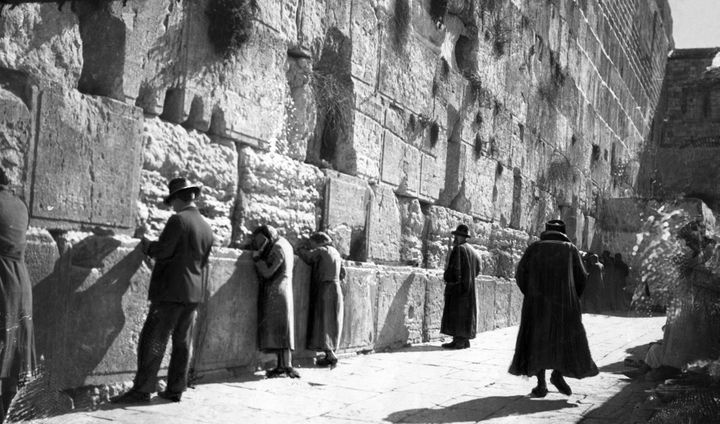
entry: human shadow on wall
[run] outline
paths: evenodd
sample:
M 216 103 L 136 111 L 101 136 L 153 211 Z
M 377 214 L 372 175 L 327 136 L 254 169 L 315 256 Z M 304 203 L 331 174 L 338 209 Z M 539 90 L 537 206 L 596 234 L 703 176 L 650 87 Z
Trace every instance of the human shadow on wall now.
M 107 260 L 120 246 L 120 241 L 112 237 L 90 236 L 77 243 L 60 256 L 51 274 L 35 285 L 33 290 L 37 347 L 38 356 L 44 355 L 43 369 L 36 386 L 41 387 L 41 392 L 33 394 L 33 413 L 37 416 L 54 416 L 68 412 L 69 403 L 58 399 L 58 392 L 64 392 L 73 398 L 77 391 L 69 388 L 82 388 L 85 384 L 87 377 L 93 374 L 122 330 L 126 321 L 123 306 L 123 298 L 131 283 L 132 278 L 142 266 L 145 256 L 138 246 L 128 250 L 120 260 L 105 270 Z M 87 406 L 76 403 L 75 407 Z
M 569 408 L 574 408 L 578 406 L 565 400 L 532 399 L 526 396 L 493 396 L 471 400 L 439 408 L 420 408 L 394 412 L 387 416 L 384 420 L 392 422 L 415 423 L 448 423 L 474 421 L 481 421 L 491 418 L 497 418 L 515 415 L 520 416 Z
M 409 332 L 406 323 L 406 313 L 405 308 L 408 302 L 411 285 L 415 278 L 414 274 L 411 274 L 402 282 L 400 287 L 393 297 L 392 301 L 386 310 L 387 314 L 381 328 L 375 333 L 378 334 L 375 345 L 376 350 L 401 348 L 408 345 Z M 380 304 L 378 304 L 378 312 L 382 311 Z M 378 298 L 380 302 L 382 294 L 379 294 Z

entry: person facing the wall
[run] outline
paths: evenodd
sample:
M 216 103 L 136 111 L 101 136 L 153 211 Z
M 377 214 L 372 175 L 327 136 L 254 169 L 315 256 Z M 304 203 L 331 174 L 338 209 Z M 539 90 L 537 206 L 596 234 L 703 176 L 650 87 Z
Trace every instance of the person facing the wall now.
M 581 378 L 597 375 L 598 369 L 591 356 L 585 331 L 581 319 L 580 297 L 583 293 L 587 276 L 579 251 L 570 241 L 565 232 L 565 223 L 559 220 L 550 220 L 539 240 L 528 247 L 517 266 L 516 282 L 524 296 L 520 323 L 514 356 L 508 372 L 514 375 L 537 376 L 537 386 L 530 391 L 533 397 L 545 397 L 548 392 L 545 377 L 545 369 L 553 369 L 550 381 L 562 394 L 569 395 L 573 392 L 562 376 Z
M 277 367 L 266 372 L 267 378 L 273 378 L 285 375 L 292 378 L 300 378 L 299 374 L 292 366 L 292 351 L 294 347 L 294 324 L 293 291 L 292 282 L 294 259 L 293 249 L 289 242 L 278 234 L 276 229 L 268 225 L 261 225 L 252 232 L 252 242 L 254 250 L 253 259 L 260 284 L 258 309 L 258 346 L 262 352 L 277 354 Z
M 332 240 L 325 232 L 316 232 L 304 243 L 299 246 L 297 253 L 302 260 L 312 267 L 309 306 L 307 344 L 306 349 L 325 352 L 325 357 L 319 359 L 315 362 L 319 366 L 335 367 L 338 361 L 334 351 L 338 349 L 343 320 L 343 311 L 344 305 L 342 292 L 339 281 L 344 278 L 344 270 L 340 254 L 332 245 Z
M 469 340 L 476 337 L 476 317 L 477 319 L 475 280 L 480 271 L 480 260 L 474 249 L 466 242 L 471 237 L 467 225 L 461 224 L 451 233 L 454 237 L 453 242 L 453 248 L 450 254 L 447 267 L 444 273 L 444 280 L 446 284 L 444 295 L 445 301 L 440 332 L 453 337 L 452 341 L 441 346 L 450 349 L 462 349 L 470 347 Z
M 138 367 L 132 389 L 124 394 L 113 399 L 113 403 L 127 403 L 148 402 L 157 385 L 157 376 L 169 338 L 172 333 L 172 349 L 166 389 L 157 395 L 168 400 L 179 402 L 187 384 L 193 329 L 196 316 L 196 310 L 204 295 L 203 280 L 214 238 L 212 230 L 195 205 L 195 201 L 201 190 L 199 186 L 190 184 L 185 178 L 175 178 L 168 183 L 169 193 L 164 199 L 164 203 L 171 206 L 176 213 L 170 217 L 158 240 L 152 242 L 143 238 L 141 245 L 144 253 L 156 260 L 152 273 L 149 290 L 150 309 L 141 333 L 138 346 Z
M 10 189 L 10 181 L 4 169 L 0 167 L 0 315 L 3 325 L 0 341 L 0 386 L 2 401 L 0 415 L 0 424 L 4 421 L 11 402 L 17 392 L 19 379 L 34 372 L 36 363 L 32 314 L 32 288 L 24 259 L 26 244 L 26 234 L 29 222 L 28 208 Z

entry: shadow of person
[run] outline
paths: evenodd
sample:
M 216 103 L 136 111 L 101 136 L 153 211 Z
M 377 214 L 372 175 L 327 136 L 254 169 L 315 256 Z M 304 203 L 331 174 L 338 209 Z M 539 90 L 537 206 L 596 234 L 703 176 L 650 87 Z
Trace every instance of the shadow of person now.
M 496 418 L 508 416 L 520 416 L 569 408 L 574 408 L 578 405 L 569 402 L 565 399 L 556 400 L 538 399 L 532 399 L 527 396 L 491 396 L 458 403 L 440 408 L 421 408 L 395 412 L 387 416 L 384 420 L 392 422 L 415 423 L 448 423 L 472 421 L 480 421 L 490 418 Z

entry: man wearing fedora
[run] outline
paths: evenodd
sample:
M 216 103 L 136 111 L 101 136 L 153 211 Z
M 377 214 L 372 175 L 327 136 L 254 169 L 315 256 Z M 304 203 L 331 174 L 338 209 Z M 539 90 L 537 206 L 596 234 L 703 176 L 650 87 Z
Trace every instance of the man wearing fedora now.
M 466 243 L 470 236 L 468 225 L 461 224 L 451 233 L 454 237 L 452 250 L 450 254 L 448 264 L 444 274 L 446 284 L 444 296 L 445 300 L 440 332 L 453 337 L 453 342 L 442 344 L 442 347 L 450 349 L 462 349 L 470 347 L 469 340 L 476 337 L 476 299 L 475 280 L 480 271 L 480 260 L 474 249 Z
M 528 247 L 518 265 L 515 279 L 524 296 L 520 323 L 514 356 L 509 371 L 512 375 L 537 376 L 537 385 L 531 392 L 532 397 L 545 397 L 548 392 L 545 376 L 545 369 L 554 369 L 549 380 L 562 394 L 569 395 L 573 392 L 562 376 L 581 378 L 598 375 L 598 369 L 591 356 L 585 331 L 581 319 L 580 297 L 583 293 L 587 276 L 580 253 L 567 237 L 564 222 L 559 219 L 546 222 L 546 227 L 539 240 Z
M 185 178 L 175 178 L 168 183 L 169 193 L 164 199 L 164 203 L 171 206 L 176 213 L 171 216 L 157 241 L 142 240 L 143 252 L 156 260 L 152 273 L 149 290 L 150 309 L 141 333 L 138 348 L 138 367 L 132 390 L 112 400 L 116 403 L 127 403 L 148 402 L 152 393 L 156 390 L 157 376 L 169 338 L 172 333 L 172 349 L 166 388 L 159 396 L 178 403 L 186 388 L 196 310 L 203 297 L 202 277 L 207 265 L 214 237 L 210 226 L 201 215 L 194 202 L 200 193 L 200 187 L 189 183 Z

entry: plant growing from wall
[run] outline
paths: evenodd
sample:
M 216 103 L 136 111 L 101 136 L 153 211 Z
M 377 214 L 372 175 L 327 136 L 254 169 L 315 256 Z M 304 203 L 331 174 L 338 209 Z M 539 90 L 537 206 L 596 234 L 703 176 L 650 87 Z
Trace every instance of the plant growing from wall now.
M 239 50 L 241 46 L 249 40 L 251 36 L 253 28 L 253 22 L 256 18 L 259 12 L 259 8 L 257 0 L 210 0 L 207 5 L 205 12 L 209 22 L 208 31 L 209 38 L 217 53 L 226 57 L 230 56 Z
M 406 44 L 409 36 L 411 16 L 410 0 L 396 0 L 394 13 L 392 21 L 394 29 L 394 42 L 395 46 L 398 50 L 402 50 Z
M 479 133 L 477 134 L 476 134 L 473 146 L 474 155 L 476 160 L 482 155 L 484 142 L 483 141 Z
M 439 138 L 439 124 L 434 120 L 433 120 L 430 125 L 429 137 L 431 147 L 435 147 Z
M 320 132 L 319 159 L 325 161 L 325 165 L 332 162 L 335 158 L 336 144 L 345 136 L 350 120 L 350 113 L 352 101 L 349 91 L 337 75 L 316 70 L 313 73 L 312 85 L 314 89 L 319 118 L 322 126 Z
M 492 49 L 493 55 L 497 58 L 502 57 L 506 51 L 506 45 L 509 43 L 511 35 L 511 30 L 506 22 L 506 18 L 498 12 L 495 12 L 490 15 L 490 21 L 488 29 L 486 33 L 486 39 L 492 42 Z
M 444 18 L 447 12 L 448 6 L 448 0 L 431 0 L 429 14 L 436 26 L 441 27 L 444 23 Z

